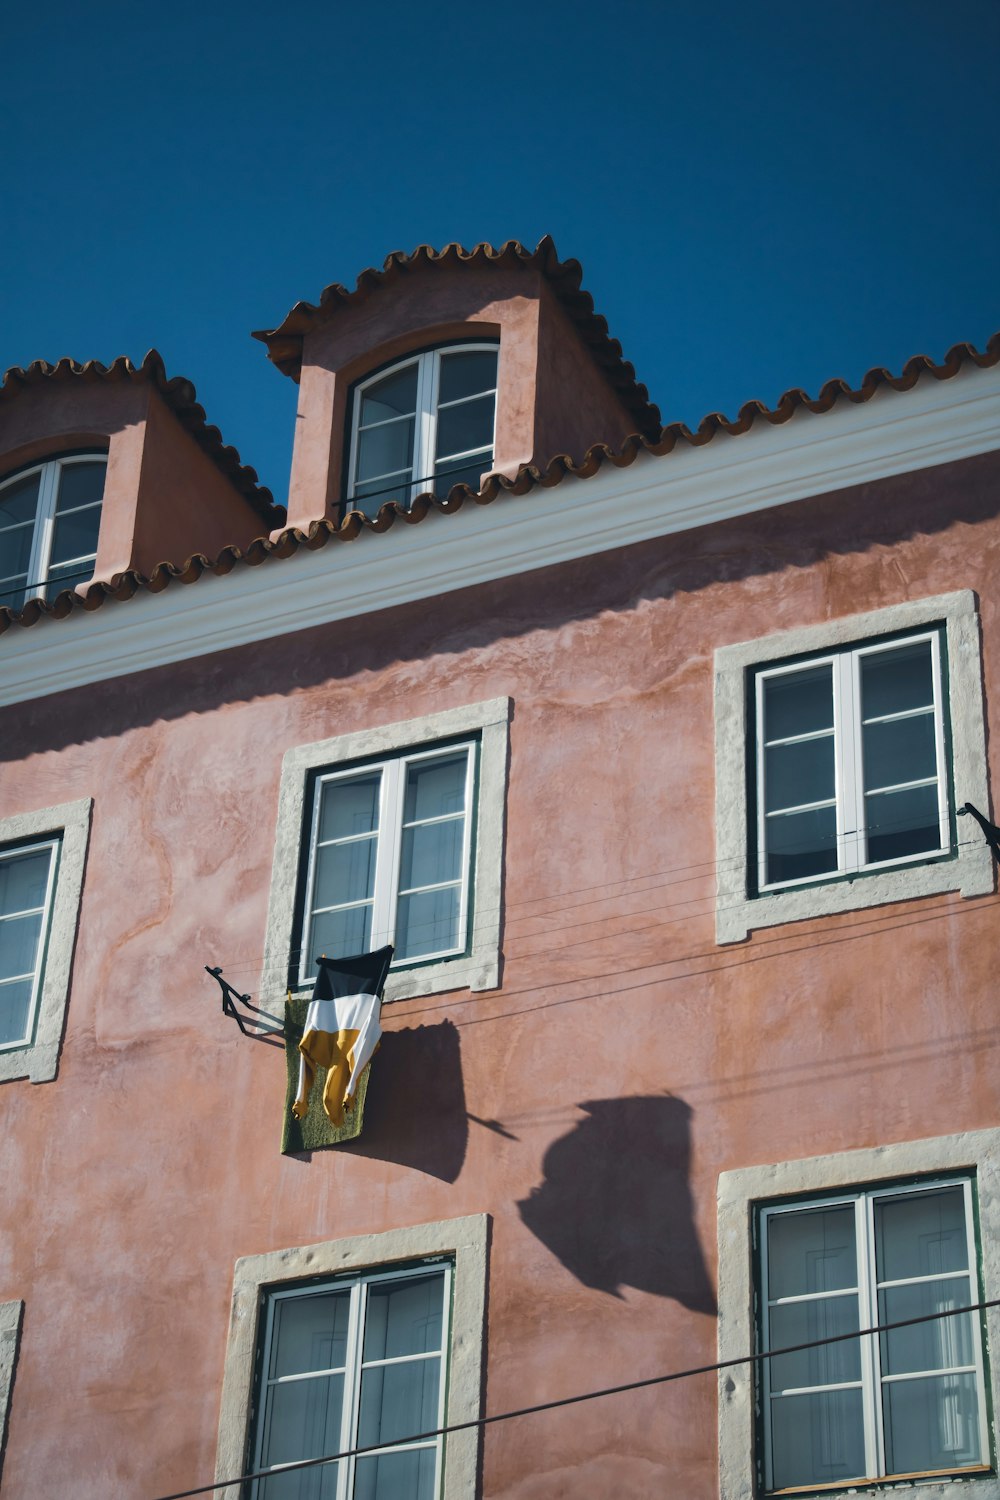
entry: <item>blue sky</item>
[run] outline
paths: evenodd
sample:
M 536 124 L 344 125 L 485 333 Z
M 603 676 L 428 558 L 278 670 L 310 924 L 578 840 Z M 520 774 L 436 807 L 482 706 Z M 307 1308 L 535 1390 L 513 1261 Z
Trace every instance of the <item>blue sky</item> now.
M 866 369 L 969 340 L 981 346 L 1000 325 L 999 2 L 987 0 L 840 0 L 839 4 L 674 0 L 517 0 L 505 5 L 387 0 L 377 7 L 318 0 L 176 0 L 159 8 L 114 0 L 51 0 L 0 12 L 5 81 L 0 98 L 0 369 L 40 357 L 111 358 L 158 347 L 170 372 L 191 377 L 209 417 L 283 501 L 287 486 L 296 390 L 248 336 L 333 280 L 346 282 L 396 248 L 554 235 L 560 254 L 582 261 L 585 285 L 667 419 L 688 421 L 802 384 L 810 392 L 835 374 L 856 382 Z

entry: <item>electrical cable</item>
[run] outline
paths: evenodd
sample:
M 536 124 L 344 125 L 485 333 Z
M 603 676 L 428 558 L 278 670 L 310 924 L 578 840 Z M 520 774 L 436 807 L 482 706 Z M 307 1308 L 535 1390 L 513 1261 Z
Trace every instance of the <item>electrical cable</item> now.
M 362 1446 L 314 1458 L 279 1464 L 266 1469 L 249 1471 L 230 1479 L 158 1497 L 154 1500 L 189 1500 L 193 1497 L 217 1493 L 254 1480 L 303 1470 L 376 1453 L 385 1454 L 404 1446 L 590 1401 L 640 1390 L 745 1365 L 757 1365 L 766 1360 L 958 1316 L 1000 1308 L 1000 1297 L 957 1308 L 953 1308 L 781 1348 L 743 1355 L 709 1364 L 663 1374 L 452 1424 L 387 1443 Z

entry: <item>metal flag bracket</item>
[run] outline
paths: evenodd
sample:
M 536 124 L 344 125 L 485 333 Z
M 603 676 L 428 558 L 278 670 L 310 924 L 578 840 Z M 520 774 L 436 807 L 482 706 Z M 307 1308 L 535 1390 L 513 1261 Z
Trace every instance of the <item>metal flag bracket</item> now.
M 251 1039 L 266 1041 L 273 1045 L 283 1045 L 285 1032 L 277 1017 L 254 1005 L 249 995 L 240 993 L 224 979 L 221 966 L 204 966 L 206 971 L 218 982 L 222 993 L 222 1013 L 235 1020 L 242 1035 Z M 237 1002 L 246 1010 L 253 1012 L 250 1016 L 243 1015 L 237 1008 Z
M 980 826 L 987 842 L 997 863 L 1000 864 L 1000 827 L 992 823 L 974 806 L 967 802 L 958 811 L 958 816 L 971 815 Z

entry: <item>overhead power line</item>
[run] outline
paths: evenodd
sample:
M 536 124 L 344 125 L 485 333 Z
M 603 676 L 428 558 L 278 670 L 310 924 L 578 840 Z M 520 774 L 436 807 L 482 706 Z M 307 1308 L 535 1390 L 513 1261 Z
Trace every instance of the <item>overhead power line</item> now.
M 444 1426 L 398 1439 L 394 1442 L 369 1445 L 244 1473 L 231 1479 L 157 1497 L 156 1500 L 188 1500 L 192 1497 L 220 1493 L 252 1481 L 326 1465 L 347 1459 L 389 1453 L 400 1447 L 603 1398 L 632 1392 L 745 1365 L 757 1365 L 766 1360 L 958 1316 L 981 1312 L 1000 1307 L 1000 1297 L 908 1319 L 874 1325 L 864 1329 L 758 1353 L 747 1354 L 714 1363 L 661 1374 L 622 1384 L 598 1389 Z

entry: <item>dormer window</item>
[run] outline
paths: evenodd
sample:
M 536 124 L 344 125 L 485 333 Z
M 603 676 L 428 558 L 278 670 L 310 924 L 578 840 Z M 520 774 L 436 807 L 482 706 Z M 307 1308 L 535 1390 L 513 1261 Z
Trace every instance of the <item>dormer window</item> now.
M 498 346 L 494 343 L 468 343 L 429 350 L 401 361 L 361 382 L 354 391 L 348 495 L 348 507 L 374 516 L 382 505 L 393 500 L 407 507 L 418 494 L 431 492 L 444 497 L 455 484 L 464 483 L 478 491 L 482 476 L 493 464 Z
M 28 599 L 41 596 L 50 600 L 61 591 L 87 581 L 94 571 L 107 460 L 105 455 L 81 454 L 54 459 L 22 471 L 0 484 L 0 604 L 18 610 Z

